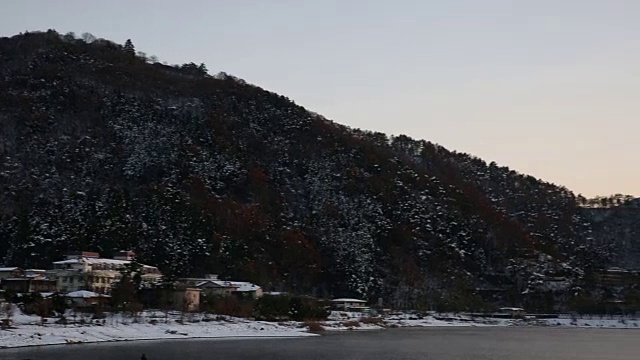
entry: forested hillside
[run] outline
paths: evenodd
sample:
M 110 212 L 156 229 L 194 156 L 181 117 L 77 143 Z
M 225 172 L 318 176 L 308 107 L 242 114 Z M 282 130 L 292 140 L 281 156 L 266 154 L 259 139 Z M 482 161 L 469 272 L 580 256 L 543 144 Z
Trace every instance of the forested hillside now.
M 171 276 L 218 274 L 257 282 L 267 289 L 327 296 L 360 296 L 374 300 L 380 297 L 392 305 L 445 309 L 478 309 L 490 303 L 542 305 L 546 277 L 564 277 L 572 285 L 553 298 L 559 307 L 567 306 L 579 287 L 585 292 L 593 271 L 609 264 L 609 245 L 594 240 L 592 222 L 571 191 L 443 147 L 403 136 L 393 137 L 343 126 L 305 110 L 285 97 L 264 90 L 224 73 L 209 77 L 203 65 L 166 66 L 136 55 L 130 42 L 125 47 L 102 39 L 87 41 L 49 31 L 0 39 L 0 253 L 6 264 L 28 267 L 46 267 L 68 250 L 87 249 L 109 255 L 120 249 L 135 249 L 141 262 L 155 264 Z
M 599 245 L 609 247 L 611 252 L 612 264 L 630 270 L 640 270 L 640 199 L 636 199 L 625 196 L 622 201 L 619 195 L 612 197 L 600 197 L 591 202 L 600 204 L 597 206 L 587 207 L 581 211 L 591 220 L 594 233 L 594 237 Z

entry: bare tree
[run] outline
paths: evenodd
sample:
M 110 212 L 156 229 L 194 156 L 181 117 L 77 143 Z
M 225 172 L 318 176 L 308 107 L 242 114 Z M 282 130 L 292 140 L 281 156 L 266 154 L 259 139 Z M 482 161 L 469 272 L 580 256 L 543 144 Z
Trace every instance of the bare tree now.
M 14 309 L 13 304 L 12 304 L 8 302 L 2 302 L 4 303 L 0 303 L 0 315 L 3 319 L 2 320 L 2 328 L 5 329 L 11 326 L 11 319 L 13 315 L 13 311 Z
M 136 54 L 137 56 L 145 61 L 147 61 L 147 56 L 145 52 L 139 51 Z
M 46 321 L 46 318 L 50 315 L 52 308 L 52 304 L 50 299 L 49 299 L 41 298 L 43 299 L 39 299 L 36 306 L 36 310 L 41 318 L 41 322 L 43 325 Z
M 68 32 L 63 36 L 63 40 L 67 42 L 72 42 L 76 40 L 76 34 L 73 32 Z
M 186 291 L 185 292 L 182 296 L 183 297 L 183 301 L 180 318 L 181 322 L 183 322 L 186 314 L 190 314 L 191 313 L 194 302 L 191 298 Z
M 94 42 L 96 39 L 96 37 L 90 33 L 86 32 L 84 32 L 81 36 L 83 41 L 84 41 L 89 44 Z
M 173 302 L 173 291 L 170 289 L 164 289 L 161 293 L 161 301 L 160 306 L 163 313 L 164 313 L 165 323 L 168 323 L 169 315 L 169 314 L 174 307 Z

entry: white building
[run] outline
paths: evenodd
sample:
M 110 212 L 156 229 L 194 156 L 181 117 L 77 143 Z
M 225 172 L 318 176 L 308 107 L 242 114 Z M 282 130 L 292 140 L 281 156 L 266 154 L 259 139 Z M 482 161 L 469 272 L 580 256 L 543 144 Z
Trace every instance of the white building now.
M 132 261 L 135 255 L 131 252 L 121 252 L 112 259 L 100 258 L 99 253 L 85 252 L 81 252 L 67 255 L 65 260 L 59 261 L 53 263 L 53 270 L 48 272 L 56 281 L 56 286 L 57 290 L 64 293 L 85 290 L 92 291 L 97 293 L 106 294 L 110 293 L 113 284 L 120 280 L 123 271 Z M 162 275 L 156 267 L 146 265 L 142 265 L 142 282 L 146 284 L 156 283 L 161 279 Z
M 332 304 L 335 309 L 346 311 L 362 312 L 370 310 L 370 309 L 367 305 L 365 300 L 356 299 L 350 298 L 340 298 L 332 300 Z

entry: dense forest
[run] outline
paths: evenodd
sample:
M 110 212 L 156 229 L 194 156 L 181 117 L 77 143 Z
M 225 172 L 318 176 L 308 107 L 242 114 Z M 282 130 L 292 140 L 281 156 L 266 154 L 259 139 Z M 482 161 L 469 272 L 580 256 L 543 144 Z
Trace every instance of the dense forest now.
M 131 40 L 123 45 L 85 35 L 79 38 L 50 30 L 0 39 L 0 258 L 7 264 L 28 267 L 45 267 L 71 249 L 93 250 L 108 256 L 121 249 L 134 249 L 142 262 L 156 265 L 170 277 L 211 273 L 256 282 L 266 289 L 321 296 L 358 296 L 400 307 L 443 309 L 479 309 L 498 304 L 523 304 L 532 308 L 561 309 L 571 306 L 576 297 L 592 295 L 594 273 L 617 260 L 615 243 L 602 236 L 605 225 L 595 222 L 587 200 L 566 189 L 427 141 L 349 128 L 310 112 L 285 97 L 259 88 L 226 73 L 210 76 L 204 64 L 167 65 L 136 51 Z M 545 285 L 548 279 L 563 279 L 569 285 L 551 295 Z M 633 204 L 633 198 L 599 202 L 598 207 Z

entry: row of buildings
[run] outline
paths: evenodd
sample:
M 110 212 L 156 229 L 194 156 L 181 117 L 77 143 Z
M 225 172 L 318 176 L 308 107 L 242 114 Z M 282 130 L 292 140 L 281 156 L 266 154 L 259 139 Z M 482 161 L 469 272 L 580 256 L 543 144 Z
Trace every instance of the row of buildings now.
M 71 298 L 80 298 L 83 304 L 90 304 L 108 299 L 115 284 L 117 284 L 134 260 L 135 253 L 128 251 L 121 251 L 111 258 L 102 258 L 99 253 L 82 251 L 65 255 L 64 259 L 52 263 L 51 269 L 22 269 L 18 267 L 0 267 L 0 286 L 4 292 L 19 293 L 39 293 L 45 296 L 55 293 L 67 295 Z M 174 285 L 173 295 L 175 307 L 194 310 L 199 307 L 201 293 L 210 296 L 228 296 L 239 295 L 257 298 L 263 295 L 262 288 L 249 282 L 221 280 L 218 276 L 209 274 L 199 278 L 188 278 L 178 279 Z M 161 283 L 162 275 L 158 268 L 150 265 L 141 264 L 135 268 L 139 272 L 142 288 L 151 288 Z
M 47 293 L 51 292 L 66 293 L 81 291 L 90 291 L 100 294 L 107 295 L 111 292 L 112 286 L 121 279 L 122 275 L 135 256 L 132 251 L 121 251 L 111 259 L 101 258 L 99 253 L 89 252 L 81 252 L 66 254 L 63 260 L 54 262 L 51 269 L 22 269 L 18 267 L 6 267 L 0 268 L 0 278 L 2 290 L 17 293 Z M 145 265 L 141 265 L 141 276 L 143 284 L 152 284 L 160 281 L 162 275 L 156 267 Z

